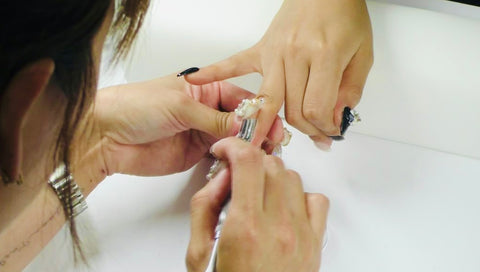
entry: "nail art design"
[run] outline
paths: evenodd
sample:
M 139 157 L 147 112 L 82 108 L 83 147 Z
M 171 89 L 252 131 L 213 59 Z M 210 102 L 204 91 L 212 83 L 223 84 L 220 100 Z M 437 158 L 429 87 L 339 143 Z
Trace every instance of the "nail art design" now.
M 272 155 L 275 156 L 280 157 L 281 159 L 282 155 L 282 145 L 276 145 L 272 152 Z
M 248 142 L 252 140 L 256 125 L 257 120 L 254 118 L 250 118 L 259 111 L 262 106 L 264 102 L 262 98 L 259 99 L 256 98 L 252 99 L 244 99 L 235 110 L 236 117 L 242 119 L 242 124 L 240 130 L 236 136 L 236 137 Z M 226 167 L 226 162 L 216 159 L 214 163 L 206 176 L 207 180 L 214 178 L 218 172 L 222 169 Z M 212 150 L 210 150 L 210 153 L 215 156 Z
M 199 71 L 199 68 L 197 67 L 192 67 L 190 68 L 189 68 L 177 74 L 177 77 L 185 76 L 186 75 Z
M 334 140 L 339 141 L 344 139 L 344 134 L 352 123 L 361 121 L 361 119 L 359 115 L 356 111 L 349 108 L 350 107 L 345 107 L 343 112 L 342 123 L 341 121 L 340 131 L 341 135 L 337 136 L 332 136 L 330 137 Z

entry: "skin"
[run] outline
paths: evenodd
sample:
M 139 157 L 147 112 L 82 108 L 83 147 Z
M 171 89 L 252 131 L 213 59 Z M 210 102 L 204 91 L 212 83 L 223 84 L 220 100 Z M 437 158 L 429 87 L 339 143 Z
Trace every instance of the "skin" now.
M 236 134 L 240 126 L 240 121 L 236 119 L 233 113 L 217 111 L 220 108 L 231 111 L 244 98 L 253 97 L 252 93 L 228 83 L 217 83 L 200 86 L 193 86 L 173 75 L 151 81 L 112 87 L 98 92 L 95 105 L 87 115 L 94 120 L 82 122 L 79 135 L 73 142 L 73 175 L 86 197 L 108 175 L 116 173 L 125 173 L 135 175 L 165 175 L 187 170 L 208 154 L 211 144 L 220 138 Z M 22 168 L 25 175 L 24 184 L 20 186 L 14 184 L 0 187 L 0 206 L 5 207 L 0 214 L 2 224 L 0 231 L 0 255 L 5 264 L 1 267 L 11 271 L 20 270 L 42 249 L 65 222 L 58 199 L 46 182 L 49 174 L 46 167 L 27 168 L 25 162 L 35 157 L 36 151 L 52 149 L 55 138 L 55 132 L 39 138 L 50 141 L 51 146 L 47 146 L 35 137 L 27 137 L 19 140 L 22 146 L 32 146 L 23 151 Z M 50 114 L 28 114 L 26 125 L 22 129 L 22 134 L 31 135 L 33 124 L 60 124 L 59 115 Z M 277 124 L 272 128 L 271 135 L 283 135 L 283 128 L 279 118 Z M 41 162 L 50 162 L 48 156 L 43 156 Z M 39 104 L 37 108 L 43 110 L 47 104 Z M 52 104 L 56 96 L 50 96 L 48 100 Z M 40 173 L 45 177 L 39 180 Z
M 194 86 L 172 75 L 150 81 L 113 87 L 98 92 L 95 103 L 88 113 L 72 143 L 72 169 L 76 180 L 86 196 L 108 175 L 119 173 L 142 175 L 164 175 L 186 170 L 207 154 L 210 146 L 220 138 L 233 135 L 238 131 L 239 123 L 230 112 L 244 98 L 252 98 L 253 94 L 232 85 L 215 81 L 257 71 L 265 76 L 259 94 L 265 98 L 266 104 L 260 113 L 254 144 L 259 145 L 266 139 L 275 145 L 282 139 L 282 125 L 276 114 L 285 101 L 287 121 L 317 142 L 331 145 L 330 135 L 338 135 L 342 111 L 345 106 L 354 107 L 358 103 L 373 59 L 370 23 L 364 0 L 286 0 L 264 36 L 256 45 L 224 61 L 202 69 L 186 77 Z M 326 198 L 319 194 L 304 194 L 298 175 L 284 167 L 281 161 L 235 139 L 229 138 L 216 143 L 212 149 L 216 156 L 229 162 L 230 168 L 219 175 L 195 196 L 192 202 L 192 235 L 187 262 L 190 271 L 202 271 L 211 251 L 214 225 L 223 200 L 231 187 L 232 204 L 219 245 L 218 265 L 219 271 L 317 271 L 320 263 L 320 249 L 328 206 Z M 0 185 L 0 261 L 5 271 L 19 271 L 37 254 L 65 222 L 57 197 L 46 183 L 53 165 L 50 159 L 64 108 L 61 93 L 51 76 L 55 66 L 52 60 L 44 59 L 29 64 L 14 76 L 0 102 L 1 167 L 13 177 L 23 176 L 24 185 Z M 98 69 L 102 47 L 113 15 L 113 6 L 94 40 L 93 56 Z
M 263 74 L 263 81 L 258 94 L 266 98 L 266 103 L 260 114 L 255 138 L 252 143 L 259 145 L 281 107 L 285 102 L 285 115 L 287 122 L 310 137 L 320 147 L 328 149 L 332 142 L 328 136 L 339 135 L 343 110 L 346 106 L 353 108 L 359 103 L 368 74 L 373 62 L 372 30 L 365 0 L 285 0 L 262 39 L 252 47 L 222 61 L 200 69 L 200 71 L 187 76 L 187 80 L 193 84 L 203 84 L 255 72 Z
M 0 270 L 5 271 L 21 271 L 40 251 L 65 223 L 65 219 L 57 196 L 46 182 L 49 177 L 54 166 L 52 159 L 55 143 L 60 130 L 66 100 L 54 80 L 50 80 L 56 65 L 51 59 L 42 59 L 33 62 L 20 69 L 18 73 L 14 75 L 0 100 L 0 140 L 0 166 L 7 174 L 15 179 L 23 178 L 23 185 L 11 184 L 7 186 L 0 180 L 0 246 Z M 102 46 L 113 16 L 113 4 L 93 41 L 93 51 L 94 66 L 99 67 Z M 92 179 L 92 172 L 85 164 L 80 171 L 74 173 L 85 195 L 89 194 L 96 185 L 88 181 Z M 99 164 L 101 158 L 97 156 L 91 156 L 91 164 Z
M 329 204 L 328 200 L 324 195 L 304 193 L 300 177 L 296 172 L 286 169 L 280 158 L 264 154 L 257 148 L 236 138 L 230 137 L 219 141 L 212 146 L 211 151 L 217 158 L 228 161 L 230 168 L 222 171 L 191 199 L 191 238 L 187 255 L 187 267 L 190 272 L 205 271 L 213 244 L 213 233 L 222 204 L 231 189 L 232 196 L 228 215 L 224 224 L 218 247 L 216 271 L 306 271 L 311 272 L 320 270 L 321 248 Z

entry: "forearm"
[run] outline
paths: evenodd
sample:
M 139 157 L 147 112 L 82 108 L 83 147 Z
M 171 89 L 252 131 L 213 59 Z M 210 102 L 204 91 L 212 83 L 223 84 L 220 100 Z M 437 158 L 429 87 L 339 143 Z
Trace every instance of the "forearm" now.
M 46 180 L 30 201 L 5 228 L 1 230 L 0 237 L 0 271 L 21 271 L 32 260 L 60 229 L 65 222 L 63 211 L 57 196 L 50 187 Z
M 0 240 L 0 271 L 21 271 L 48 243 L 62 227 L 66 222 L 63 209 L 57 196 L 52 189 L 49 184 L 45 181 L 42 185 L 29 204 L 20 211 L 13 221 L 9 223 L 7 227 L 1 231 Z M 84 181 L 92 179 L 79 179 L 77 182 L 81 188 L 86 188 L 83 191 L 85 198 L 94 188 L 89 181 L 86 186 Z

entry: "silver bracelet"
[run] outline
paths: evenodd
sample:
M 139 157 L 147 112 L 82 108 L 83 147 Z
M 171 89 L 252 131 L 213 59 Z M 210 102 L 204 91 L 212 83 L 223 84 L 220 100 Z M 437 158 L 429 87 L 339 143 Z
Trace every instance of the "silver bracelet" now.
M 72 175 L 65 176 L 65 166 L 61 164 L 54 172 L 50 177 L 48 182 L 58 196 L 59 200 L 63 202 L 66 194 L 65 193 L 70 185 L 71 213 L 66 215 L 69 218 L 74 218 L 87 209 L 87 204 L 85 199 L 78 185 L 74 180 Z

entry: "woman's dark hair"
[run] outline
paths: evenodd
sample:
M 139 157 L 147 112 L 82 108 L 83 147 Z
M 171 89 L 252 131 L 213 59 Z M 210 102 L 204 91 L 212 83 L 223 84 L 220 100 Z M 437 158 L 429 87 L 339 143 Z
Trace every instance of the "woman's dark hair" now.
M 115 5 L 116 11 L 113 24 L 109 34 L 113 40 L 117 42 L 115 55 L 117 59 L 125 55 L 138 32 L 149 4 L 149 0 L 120 0 L 116 3 L 111 2 L 115 0 L 24 0 L 22 1 L 1 1 L 0 8 L 0 97 L 2 97 L 6 87 L 11 79 L 21 68 L 30 63 L 43 58 L 52 58 L 55 64 L 55 69 L 53 78 L 65 95 L 67 103 L 62 126 L 58 139 L 53 160 L 58 164 L 62 162 L 66 165 L 66 175 L 70 174 L 69 163 L 70 153 L 69 148 L 76 128 L 88 108 L 93 102 L 97 81 L 95 68 L 93 64 L 92 53 L 93 38 L 103 23 L 110 5 Z M 85 262 L 72 214 L 72 206 L 69 187 L 67 188 L 65 197 L 61 200 L 66 218 L 69 222 L 70 230 L 74 244 L 74 252 L 79 254 Z

